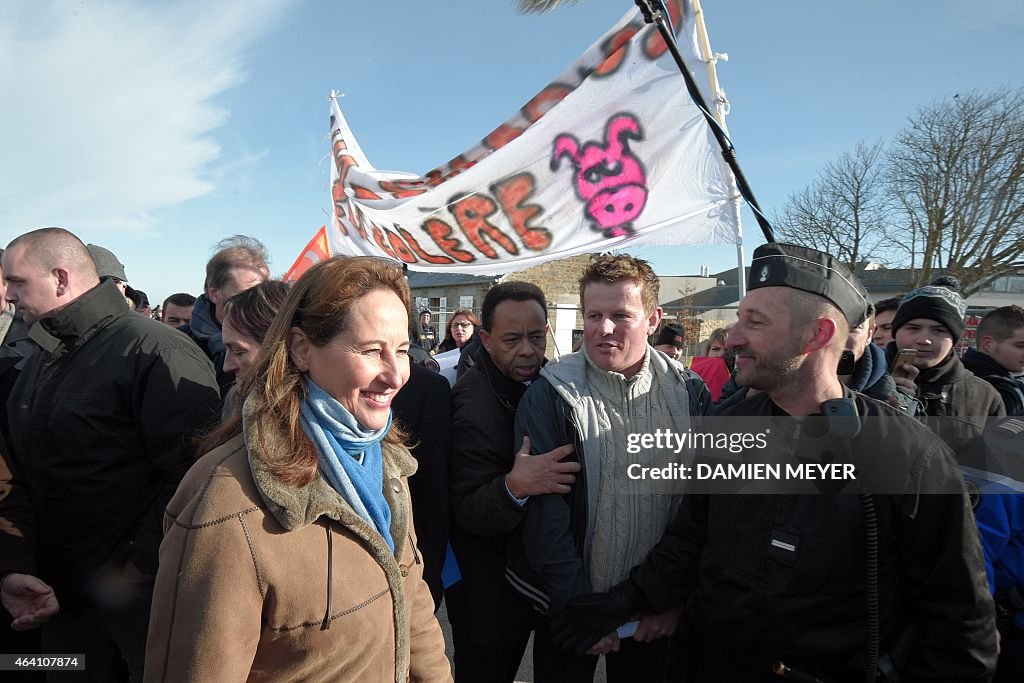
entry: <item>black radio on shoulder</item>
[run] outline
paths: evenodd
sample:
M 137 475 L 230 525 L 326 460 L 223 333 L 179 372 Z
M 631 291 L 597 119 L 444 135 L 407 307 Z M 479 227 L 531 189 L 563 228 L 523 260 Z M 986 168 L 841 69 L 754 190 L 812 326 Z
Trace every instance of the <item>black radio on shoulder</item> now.
M 861 429 L 861 424 L 855 400 L 851 398 L 832 399 L 821 403 L 821 411 L 827 420 L 830 433 L 840 438 L 852 438 L 858 435 Z
M 841 355 L 837 369 L 837 374 L 841 376 L 846 375 L 851 375 L 855 373 L 856 360 L 854 354 L 851 350 L 844 350 Z

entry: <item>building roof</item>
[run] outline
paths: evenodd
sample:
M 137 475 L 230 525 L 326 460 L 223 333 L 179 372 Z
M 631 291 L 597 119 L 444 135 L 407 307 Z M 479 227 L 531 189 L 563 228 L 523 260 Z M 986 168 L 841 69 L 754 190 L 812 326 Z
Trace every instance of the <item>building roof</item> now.
M 733 286 L 738 286 L 738 268 L 735 267 L 712 275 L 715 279 L 723 281 L 726 285 Z M 749 275 L 750 266 L 744 268 L 744 278 L 747 279 Z
M 495 283 L 500 276 L 482 276 L 454 273 L 430 273 L 407 271 L 409 289 L 463 285 L 487 285 Z
M 713 287 L 696 292 L 691 295 L 662 304 L 662 309 L 671 310 L 689 308 L 696 308 L 707 309 L 733 305 L 739 300 L 739 289 L 737 285 L 730 285 L 726 284 Z
M 880 269 L 861 271 L 857 274 L 862 283 L 869 292 L 876 290 L 898 290 L 905 292 L 912 288 L 916 271 L 906 268 L 893 268 L 889 269 Z M 932 271 L 932 278 L 946 274 L 946 270 L 939 268 Z

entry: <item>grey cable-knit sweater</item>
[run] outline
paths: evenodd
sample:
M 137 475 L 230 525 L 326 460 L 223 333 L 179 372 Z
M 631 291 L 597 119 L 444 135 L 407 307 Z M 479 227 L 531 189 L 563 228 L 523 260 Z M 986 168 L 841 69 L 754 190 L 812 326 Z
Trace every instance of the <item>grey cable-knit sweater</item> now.
M 627 435 L 651 433 L 672 426 L 672 420 L 659 373 L 651 372 L 649 351 L 641 370 L 629 380 L 619 373 L 601 370 L 587 358 L 586 378 L 595 402 L 599 431 L 601 470 L 588 571 L 594 591 L 604 591 L 626 579 L 631 568 L 641 562 L 661 537 L 680 500 L 679 496 L 661 495 L 653 490 L 651 480 L 632 480 L 626 475 L 629 464 L 636 463 L 649 467 L 665 465 L 665 455 L 652 449 L 630 454 L 627 449 Z

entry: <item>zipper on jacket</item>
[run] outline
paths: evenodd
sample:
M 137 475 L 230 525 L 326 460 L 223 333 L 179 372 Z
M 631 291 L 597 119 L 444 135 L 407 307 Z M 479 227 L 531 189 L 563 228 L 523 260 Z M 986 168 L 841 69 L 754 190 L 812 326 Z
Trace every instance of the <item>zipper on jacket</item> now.
M 421 558 L 420 553 L 416 544 L 413 540 L 411 533 L 407 533 L 407 538 L 413 551 L 414 559 L 414 564 L 421 564 Z
M 321 631 L 329 629 L 331 624 L 331 617 L 333 609 L 333 540 L 330 522 L 326 524 L 328 564 L 327 562 L 327 605 L 324 617 L 320 627 Z
M 791 442 L 791 449 L 790 458 L 791 460 L 796 457 L 798 448 L 798 443 L 802 430 L 802 421 L 796 421 L 795 427 Z
M 581 436 L 582 432 L 579 427 L 572 412 L 566 415 L 563 401 L 563 416 L 567 423 L 571 426 L 573 443 L 580 469 L 576 476 L 576 481 L 573 487 L 575 491 L 575 497 L 571 517 L 576 517 L 575 529 L 580 530 L 573 534 L 576 547 L 581 559 L 586 565 L 589 549 L 590 532 L 589 523 L 589 506 L 585 457 Z

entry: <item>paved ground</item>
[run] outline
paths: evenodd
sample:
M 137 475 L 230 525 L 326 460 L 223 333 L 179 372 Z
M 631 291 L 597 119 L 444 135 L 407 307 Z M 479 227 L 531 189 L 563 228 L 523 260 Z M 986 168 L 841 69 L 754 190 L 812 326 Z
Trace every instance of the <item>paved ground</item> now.
M 534 682 L 532 659 L 533 640 L 532 635 L 516 678 L 517 683 L 530 683 Z M 445 637 L 446 651 L 449 661 L 453 661 L 451 629 L 448 619 L 444 603 L 436 615 Z M 606 683 L 606 677 L 604 659 L 602 658 L 595 674 L 594 683 Z

